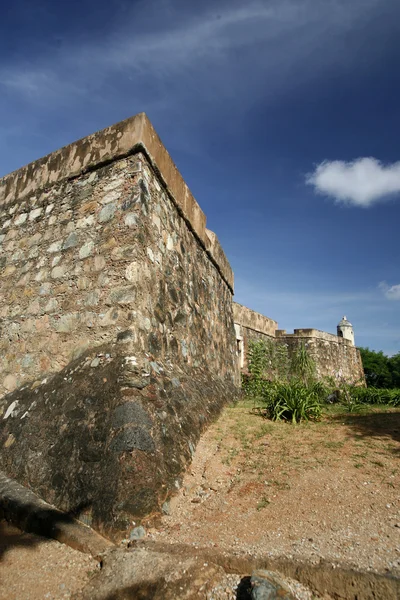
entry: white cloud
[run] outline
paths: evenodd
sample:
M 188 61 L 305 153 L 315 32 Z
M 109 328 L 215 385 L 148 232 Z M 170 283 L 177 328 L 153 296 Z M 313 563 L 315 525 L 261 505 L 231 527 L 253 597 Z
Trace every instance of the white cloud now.
M 379 288 L 381 289 L 385 296 L 388 300 L 400 300 L 400 284 L 390 286 L 384 281 L 379 284 Z
M 313 186 L 316 192 L 332 197 L 338 202 L 361 207 L 368 207 L 387 199 L 396 194 L 400 194 L 400 162 L 385 165 L 373 157 L 363 157 L 350 162 L 340 161 L 325 161 L 318 165 L 313 173 L 306 175 L 306 183 Z

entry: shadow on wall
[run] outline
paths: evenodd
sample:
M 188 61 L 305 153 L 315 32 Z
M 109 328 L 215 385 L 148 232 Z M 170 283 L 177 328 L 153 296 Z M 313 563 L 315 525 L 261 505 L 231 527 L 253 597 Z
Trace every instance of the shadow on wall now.
M 354 438 L 362 439 L 367 437 L 376 438 L 386 437 L 388 441 L 392 441 L 400 443 L 400 412 L 385 412 L 381 411 L 366 415 L 355 414 L 346 416 L 338 415 L 334 420 L 339 420 L 352 428 L 354 433 Z M 400 455 L 400 447 L 398 448 L 391 448 L 391 452 Z

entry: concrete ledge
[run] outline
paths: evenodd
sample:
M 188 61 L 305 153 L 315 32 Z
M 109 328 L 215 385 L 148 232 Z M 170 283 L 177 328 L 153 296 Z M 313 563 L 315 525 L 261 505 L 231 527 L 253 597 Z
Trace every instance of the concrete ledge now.
M 233 275 L 232 270 L 223 252 L 218 250 L 216 243 L 210 245 L 209 237 L 206 233 L 206 217 L 190 191 L 169 154 L 145 113 L 139 114 L 79 140 L 29 164 L 7 175 L 0 180 L 0 207 L 19 201 L 30 195 L 43 191 L 64 180 L 76 178 L 84 173 L 143 149 L 149 157 L 153 167 L 164 183 L 177 206 L 195 234 L 209 253 L 228 285 L 233 291 Z
M 31 491 L 0 472 L 0 516 L 23 531 L 54 539 L 84 553 L 88 553 L 97 558 L 108 549 L 114 546 L 110 541 L 104 538 L 91 529 L 67 514 L 60 511 L 42 500 Z
M 233 302 L 233 308 L 234 322 L 242 326 L 264 334 L 269 336 L 274 337 L 278 326 L 277 322 L 240 304 Z

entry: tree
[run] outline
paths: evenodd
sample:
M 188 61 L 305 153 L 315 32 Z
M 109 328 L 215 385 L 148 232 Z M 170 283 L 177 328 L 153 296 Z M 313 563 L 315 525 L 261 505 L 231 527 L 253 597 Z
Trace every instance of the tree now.
M 382 351 L 377 352 L 369 349 L 370 348 L 360 348 L 360 349 L 367 385 L 378 388 L 389 388 L 396 387 L 393 380 L 393 372 L 390 367 L 390 363 L 391 359 L 385 355 Z M 398 363 L 399 370 L 395 372 L 400 376 L 400 356 L 398 355 Z M 396 366 L 395 361 L 392 365 Z
M 400 352 L 399 352 L 388 359 L 389 363 L 389 369 L 391 373 L 392 381 L 392 386 L 396 388 L 400 388 Z

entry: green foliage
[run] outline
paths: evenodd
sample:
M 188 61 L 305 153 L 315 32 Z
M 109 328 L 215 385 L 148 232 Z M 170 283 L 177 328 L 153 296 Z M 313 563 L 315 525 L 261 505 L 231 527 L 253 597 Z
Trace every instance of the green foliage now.
M 345 407 L 348 412 L 356 412 L 364 409 L 371 405 L 385 405 L 391 407 L 400 407 L 400 389 L 387 389 L 371 387 L 367 388 L 357 385 L 351 385 L 341 382 L 331 393 L 329 398 L 332 398 L 341 405 Z
M 307 387 L 318 397 L 319 401 L 323 403 L 327 401 L 328 397 L 332 391 L 332 384 L 329 384 L 329 380 L 319 381 L 315 380 L 310 382 L 309 382 Z
M 271 380 L 276 380 L 287 379 L 290 367 L 290 363 L 287 346 L 284 344 L 279 344 L 272 340 L 251 340 L 249 343 L 249 352 L 248 356 L 249 362 L 249 371 L 252 376 L 256 378 L 261 378 Z
M 302 345 L 289 357 L 288 349 L 286 345 L 270 341 L 258 340 L 249 342 L 249 375 L 244 377 L 243 386 L 245 393 L 260 402 L 266 413 L 273 420 L 285 419 L 295 423 L 305 420 L 319 418 L 321 411 L 321 399 L 327 395 L 327 390 L 324 384 L 315 380 L 315 364 L 313 360 L 308 354 L 306 347 Z
M 379 352 L 373 351 L 368 348 L 360 348 L 360 349 L 367 385 L 377 388 L 400 388 L 400 352 L 391 357 L 386 356 L 382 351 Z
M 262 340 L 250 340 L 249 345 L 248 357 L 249 365 L 249 375 L 243 375 L 243 388 L 246 394 L 257 399 L 263 396 L 263 390 L 266 382 L 271 381 L 286 380 L 290 370 L 290 363 L 287 346 L 283 344 L 276 343 L 271 340 L 266 341 Z
M 390 389 L 386 389 L 370 387 L 368 388 L 354 387 L 350 389 L 350 394 L 354 401 L 362 405 L 371 405 L 375 404 L 386 405 L 394 407 L 400 407 L 400 389 L 396 388 Z
M 288 381 L 292 379 L 299 379 L 305 384 L 315 381 L 316 373 L 316 369 L 315 362 L 309 354 L 305 345 L 301 344 L 289 358 L 288 345 L 270 340 L 250 340 L 248 356 L 249 364 L 249 374 L 256 391 L 258 392 L 260 388 L 259 384 L 264 380 L 273 381 Z
M 310 356 L 304 343 L 301 343 L 295 351 L 292 356 L 291 361 L 291 371 L 292 377 L 298 378 L 304 385 L 308 385 L 310 383 L 315 382 L 316 374 L 316 366 L 314 361 L 311 356 Z
M 287 420 L 293 423 L 298 423 L 305 420 L 318 419 L 321 414 L 321 403 L 317 389 L 306 385 L 300 380 L 293 379 L 288 382 L 274 382 L 264 386 L 264 406 L 268 417 L 274 420 Z
M 341 405 L 345 407 L 348 412 L 358 412 L 363 407 L 356 392 L 357 387 L 353 385 L 350 385 L 343 381 L 334 391 L 333 389 L 333 394 L 340 403 Z
M 249 345 L 249 353 L 248 357 L 249 363 L 249 372 L 253 380 L 258 382 L 265 378 L 268 365 L 268 359 L 269 349 L 266 343 L 264 343 L 260 340 L 256 341 L 251 341 Z
M 253 398 L 268 417 L 273 420 L 286 420 L 296 424 L 302 421 L 319 419 L 325 402 L 337 402 L 350 412 L 359 411 L 369 405 L 379 404 L 400 408 L 400 389 L 387 389 L 380 386 L 362 387 L 332 380 L 317 381 L 315 362 L 309 354 L 305 345 L 300 345 L 290 357 L 286 345 L 268 341 L 258 340 L 249 342 L 249 374 L 243 377 L 243 388 L 246 395 Z M 400 355 L 388 359 L 381 353 L 364 350 L 364 355 L 369 359 L 370 379 L 382 383 L 387 381 L 389 370 L 383 368 L 383 358 L 389 360 L 394 359 L 392 364 L 400 363 Z M 392 382 L 396 370 L 392 367 Z
M 389 369 L 391 373 L 392 379 L 392 384 L 393 388 L 400 388 L 400 352 L 395 355 L 389 358 Z

